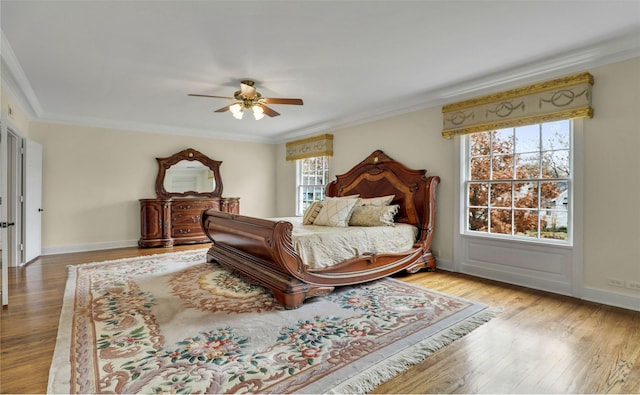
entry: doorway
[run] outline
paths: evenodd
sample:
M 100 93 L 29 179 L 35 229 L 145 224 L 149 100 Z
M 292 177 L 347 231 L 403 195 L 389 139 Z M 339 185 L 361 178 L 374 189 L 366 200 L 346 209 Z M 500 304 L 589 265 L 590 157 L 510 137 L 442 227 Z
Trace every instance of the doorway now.
M 3 306 L 8 305 L 9 298 L 8 291 L 8 268 L 22 265 L 37 257 L 41 254 L 41 226 L 42 146 L 25 138 L 21 134 L 5 124 L 0 124 L 0 265 L 1 296 Z

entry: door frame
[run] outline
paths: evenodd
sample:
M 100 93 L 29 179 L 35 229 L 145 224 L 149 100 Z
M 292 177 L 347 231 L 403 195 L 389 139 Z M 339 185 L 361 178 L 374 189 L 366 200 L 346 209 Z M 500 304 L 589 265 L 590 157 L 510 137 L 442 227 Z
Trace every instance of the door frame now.
M 8 165 L 6 144 L 7 138 L 7 122 L 0 122 L 0 222 L 7 217 L 7 206 L 5 203 L 7 199 L 7 163 Z M 2 305 L 5 306 L 9 304 L 8 283 L 8 251 L 7 232 L 6 228 L 0 227 L 1 271 L 2 297 Z
M 23 240 L 23 195 L 22 191 L 23 187 L 23 144 L 24 138 L 20 132 L 8 125 L 7 130 L 6 150 L 7 160 L 7 183 L 6 206 L 7 211 L 6 222 L 15 224 L 6 228 L 7 232 L 7 241 L 8 267 L 14 267 L 24 265 Z
M 14 226 L 6 227 L 0 227 L 1 268 L 2 306 L 9 305 L 8 278 L 8 268 L 18 266 L 24 263 L 24 253 L 20 247 L 23 243 L 23 207 L 22 200 L 23 172 L 22 147 L 25 136 L 7 120 L 0 123 L 0 222 L 13 222 Z

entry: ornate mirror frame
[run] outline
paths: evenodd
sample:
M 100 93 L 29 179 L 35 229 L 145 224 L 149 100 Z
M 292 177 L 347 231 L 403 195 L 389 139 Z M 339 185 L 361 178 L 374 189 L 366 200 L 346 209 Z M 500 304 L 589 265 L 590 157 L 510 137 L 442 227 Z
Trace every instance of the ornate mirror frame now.
M 156 193 L 158 198 L 184 197 L 188 196 L 203 197 L 221 197 L 223 188 L 222 180 L 220 174 L 219 168 L 222 162 L 214 160 L 203 154 L 191 148 L 189 148 L 168 157 L 155 159 L 158 161 L 159 169 L 156 181 Z M 197 161 L 201 163 L 212 171 L 215 182 L 214 189 L 210 192 L 199 192 L 195 191 L 177 192 L 169 192 L 164 188 L 164 183 L 167 170 L 173 165 L 184 160 L 191 161 Z

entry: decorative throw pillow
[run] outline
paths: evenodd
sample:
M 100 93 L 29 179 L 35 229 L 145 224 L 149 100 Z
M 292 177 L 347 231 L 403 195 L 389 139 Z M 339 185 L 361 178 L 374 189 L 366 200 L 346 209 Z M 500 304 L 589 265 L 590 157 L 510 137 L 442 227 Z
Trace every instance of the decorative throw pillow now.
M 324 202 L 321 209 L 314 222 L 314 225 L 338 227 L 347 227 L 352 211 L 358 200 L 357 198 L 335 198 L 327 197 Z
M 309 225 L 313 224 L 323 205 L 323 201 L 314 201 L 305 211 L 303 217 L 303 225 Z
M 399 209 L 399 205 L 392 205 L 388 206 L 356 206 L 353 210 L 352 216 L 349 220 L 349 226 L 387 226 L 394 225 L 394 217 Z
M 391 203 L 395 196 L 396 195 L 388 195 L 388 196 L 369 198 L 361 198 L 357 204 L 357 206 L 387 206 Z

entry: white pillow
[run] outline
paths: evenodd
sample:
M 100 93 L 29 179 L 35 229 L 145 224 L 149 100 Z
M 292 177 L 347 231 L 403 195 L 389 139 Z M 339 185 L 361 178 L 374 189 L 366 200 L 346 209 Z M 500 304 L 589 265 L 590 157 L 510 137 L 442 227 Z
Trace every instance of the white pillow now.
M 313 224 L 315 225 L 337 227 L 347 227 L 349 219 L 350 218 L 354 207 L 359 199 L 355 198 L 337 198 L 327 197 L 324 201 L 322 207 Z
M 362 198 L 358 200 L 357 206 L 385 206 L 389 205 L 392 201 L 394 199 L 395 195 L 389 195 L 387 196 L 378 197 L 370 198 Z

